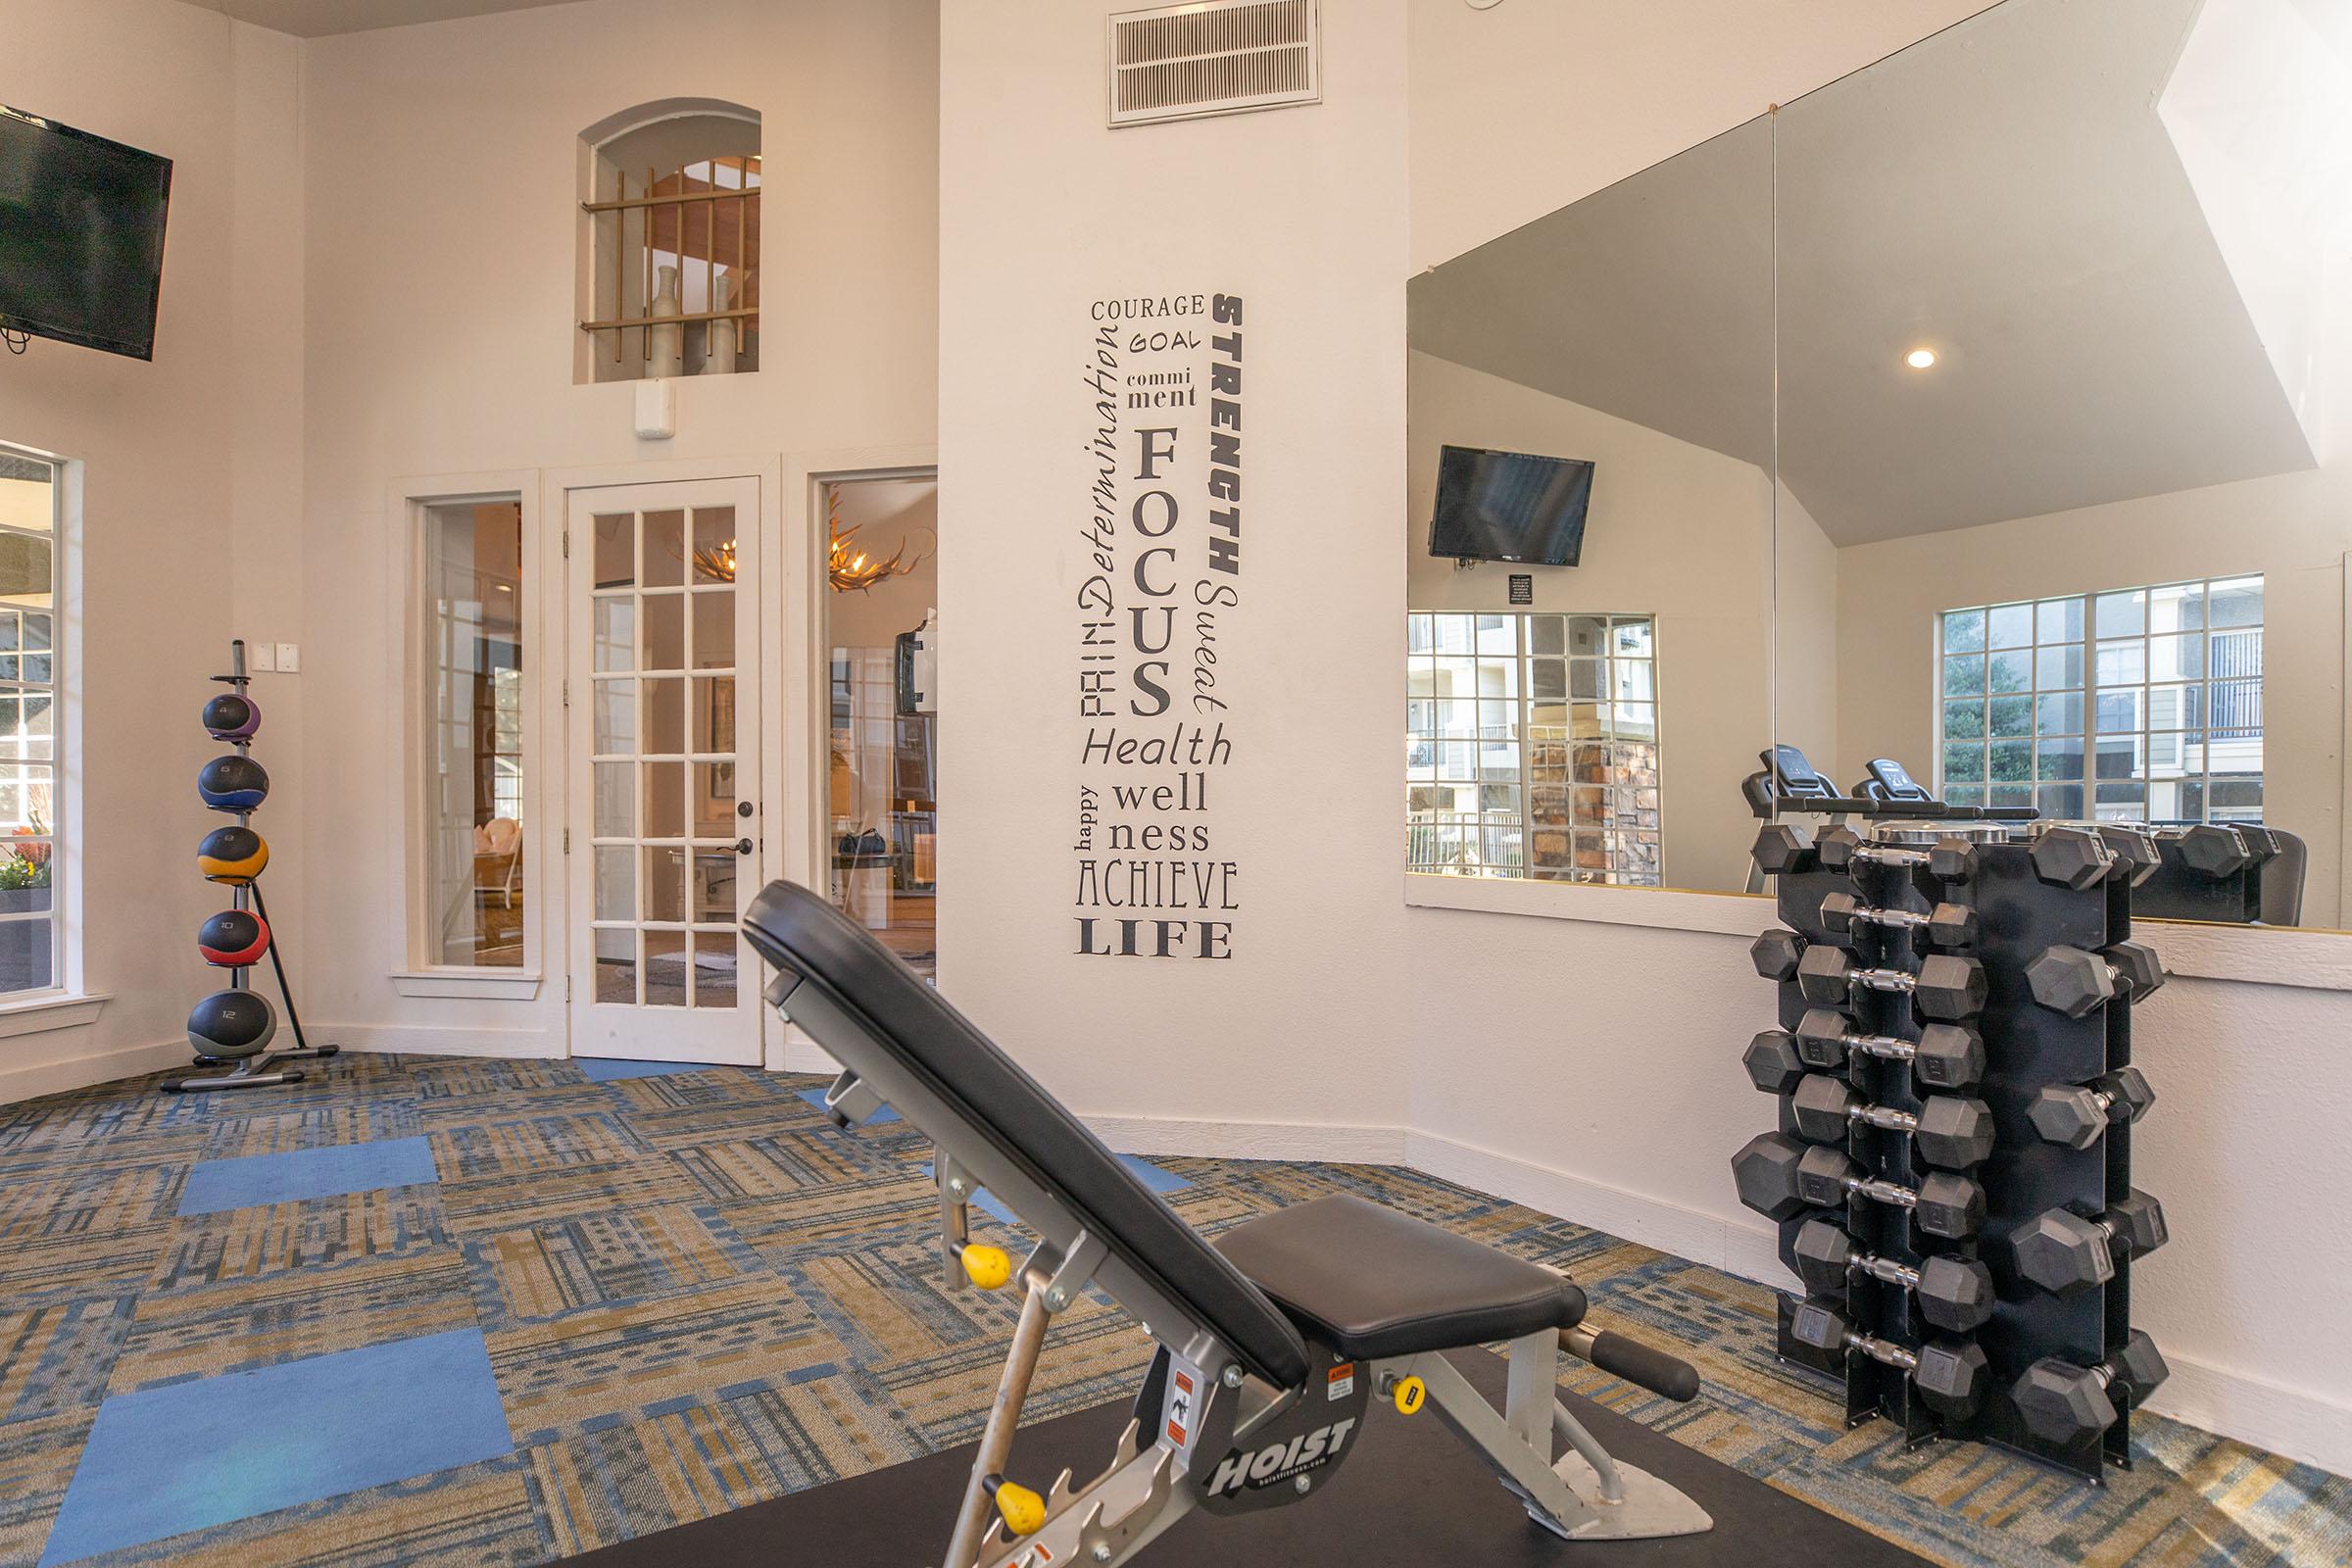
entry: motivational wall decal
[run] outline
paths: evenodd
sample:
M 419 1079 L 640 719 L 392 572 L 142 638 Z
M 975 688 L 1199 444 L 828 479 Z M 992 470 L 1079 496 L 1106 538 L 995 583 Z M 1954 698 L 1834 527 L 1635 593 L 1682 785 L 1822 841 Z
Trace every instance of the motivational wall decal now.
M 1223 659 L 1243 596 L 1244 300 L 1240 295 L 1187 293 L 1095 300 L 1090 304 L 1085 361 L 1086 500 L 1080 532 L 1086 558 L 1074 603 L 1077 716 L 1074 952 L 1087 956 L 1231 959 L 1241 900 L 1240 872 L 1225 842 L 1237 813 L 1225 788 L 1235 757 L 1233 669 Z

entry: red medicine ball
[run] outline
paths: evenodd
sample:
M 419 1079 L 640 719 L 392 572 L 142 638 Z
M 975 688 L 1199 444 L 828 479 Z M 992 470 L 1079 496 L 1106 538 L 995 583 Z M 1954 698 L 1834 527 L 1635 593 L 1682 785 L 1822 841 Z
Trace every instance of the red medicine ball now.
M 270 941 L 270 932 L 265 922 L 252 911 L 231 909 L 219 912 L 206 920 L 200 929 L 198 940 L 200 952 L 208 962 L 222 967 L 242 967 L 254 964 L 266 954 Z

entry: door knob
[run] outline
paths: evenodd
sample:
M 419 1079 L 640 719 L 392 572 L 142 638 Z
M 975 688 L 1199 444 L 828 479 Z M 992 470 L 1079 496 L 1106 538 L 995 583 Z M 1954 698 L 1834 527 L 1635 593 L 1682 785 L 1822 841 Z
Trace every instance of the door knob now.
M 736 808 L 737 814 L 743 817 L 748 817 L 753 814 L 755 808 L 753 802 L 749 800 L 739 801 Z
M 734 846 L 735 853 L 741 856 L 750 856 L 754 851 L 754 841 L 747 837 L 738 840 Z

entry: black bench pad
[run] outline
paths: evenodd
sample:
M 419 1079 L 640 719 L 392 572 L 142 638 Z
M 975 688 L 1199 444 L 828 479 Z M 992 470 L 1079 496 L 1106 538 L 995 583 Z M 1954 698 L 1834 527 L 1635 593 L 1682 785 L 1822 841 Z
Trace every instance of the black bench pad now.
M 1462 1348 L 1578 1324 L 1587 1310 L 1585 1293 L 1566 1278 L 1423 1221 L 1352 1196 L 1321 1198 L 1253 1219 L 1223 1233 L 1214 1244 L 1221 1252 L 1309 1334 L 1349 1357 L 1377 1358 Z

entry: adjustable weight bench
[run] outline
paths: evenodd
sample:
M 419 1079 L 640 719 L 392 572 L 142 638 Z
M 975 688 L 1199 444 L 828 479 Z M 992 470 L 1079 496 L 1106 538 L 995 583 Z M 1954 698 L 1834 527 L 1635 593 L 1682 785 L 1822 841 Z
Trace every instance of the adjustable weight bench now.
M 874 938 L 806 888 L 778 880 L 756 897 L 744 920 L 745 937 L 777 971 L 764 997 L 845 1065 L 824 1103 L 845 1130 L 891 1106 L 934 1142 L 946 1280 L 952 1289 L 1020 1283 L 1023 1304 L 942 1568 L 1053 1568 L 1122 1563 L 1191 1510 L 1226 1515 L 1292 1502 L 1326 1484 L 1358 1445 L 1375 1396 L 1409 1414 L 1425 1402 L 1487 1464 L 1538 1524 L 1567 1540 L 1618 1540 L 1706 1532 L 1712 1520 L 1681 1491 L 1611 1456 L 1555 1397 L 1560 1348 L 1673 1399 L 1692 1398 L 1698 1383 L 1690 1365 L 1613 1334 L 1584 1330 L 1585 1296 L 1568 1278 L 1355 1197 L 1326 1197 L 1240 1224 L 1209 1246 L 1061 1105 Z M 1104 1472 L 1076 1488 L 1066 1471 L 1042 1496 L 1004 1478 L 1011 1445 L 1050 1320 L 1098 1286 L 1145 1324 L 1157 1346 L 1124 1436 Z M 970 1244 L 967 1204 L 985 1189 L 1041 1239 L 1017 1270 L 1003 1251 Z M 1441 1353 L 1501 1340 L 1510 1346 L 1505 1408 L 1499 1413 Z

